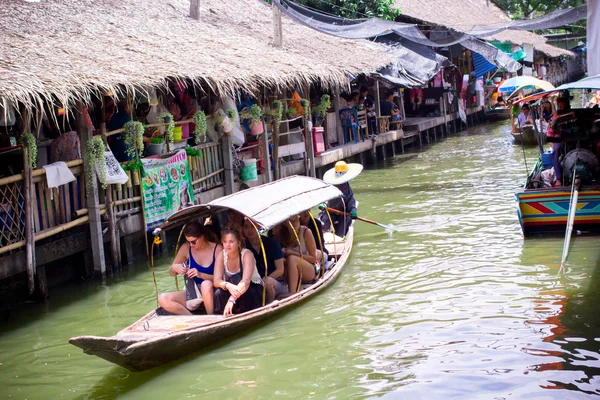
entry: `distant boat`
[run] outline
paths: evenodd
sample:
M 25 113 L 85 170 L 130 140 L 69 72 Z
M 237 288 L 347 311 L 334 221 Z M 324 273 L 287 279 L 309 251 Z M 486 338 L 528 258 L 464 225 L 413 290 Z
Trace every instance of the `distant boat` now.
M 97 356 L 133 371 L 140 371 L 155 367 L 196 352 L 229 337 L 242 335 L 243 331 L 254 328 L 262 322 L 279 315 L 312 297 L 330 285 L 340 276 L 352 249 L 354 226 L 350 225 L 347 236 L 340 242 L 325 243 L 334 262 L 321 277 L 312 283 L 302 285 L 302 291 L 248 312 L 227 317 L 220 315 L 193 315 L 189 316 L 163 315 L 160 308 L 151 311 L 140 319 L 111 337 L 83 336 L 71 338 L 70 343 L 83 349 L 85 353 Z M 163 229 L 182 224 L 189 220 L 232 209 L 243 214 L 263 230 L 267 230 L 301 212 L 333 198 L 339 197 L 341 193 L 338 189 L 319 180 L 300 176 L 293 176 L 242 191 L 213 201 L 205 205 L 198 205 L 180 211 L 167 219 L 163 225 Z M 337 238 L 332 235 L 326 237 Z
M 498 107 L 500 108 L 494 108 L 486 111 L 485 114 L 487 120 L 491 122 L 505 120 L 509 119 L 511 115 L 511 111 L 510 108 L 502 107 Z
M 529 146 L 533 146 L 538 144 L 534 127 L 531 125 L 522 126 L 520 131 L 512 131 L 511 133 L 514 139 L 514 144 L 520 144 Z

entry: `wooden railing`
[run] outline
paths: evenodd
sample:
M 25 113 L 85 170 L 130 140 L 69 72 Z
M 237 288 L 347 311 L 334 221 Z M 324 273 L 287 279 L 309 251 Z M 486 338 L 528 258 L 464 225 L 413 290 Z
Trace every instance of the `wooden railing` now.
M 47 184 L 46 171 L 42 168 L 32 171 L 32 179 L 33 229 L 36 241 L 53 235 L 70 228 L 88 222 L 85 211 L 85 177 L 82 159 L 66 163 L 77 180 L 55 188 L 49 188 Z M 0 254 L 15 250 L 25 245 L 25 200 L 22 173 L 0 180 L 0 239 L 1 243 Z
M 189 163 L 194 194 L 197 194 L 211 189 L 223 185 L 225 180 L 223 156 L 220 143 L 211 142 L 194 147 L 200 151 L 200 157 L 192 157 L 188 156 L 188 163 Z

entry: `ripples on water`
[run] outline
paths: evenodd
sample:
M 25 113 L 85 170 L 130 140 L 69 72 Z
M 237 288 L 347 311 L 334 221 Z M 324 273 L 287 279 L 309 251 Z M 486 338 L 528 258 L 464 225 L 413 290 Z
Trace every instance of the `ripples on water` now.
M 404 233 L 391 233 L 370 225 L 358 225 L 354 252 L 341 279 L 321 296 L 252 332 L 179 362 L 135 375 L 82 352 L 66 343 L 70 336 L 85 334 L 111 335 L 155 306 L 152 278 L 143 265 L 107 287 L 96 285 L 56 292 L 45 314 L 38 305 L 4 326 L 0 339 L 0 391 L 13 398 L 239 398 L 342 398 L 371 397 L 418 399 L 425 398 L 583 398 L 598 392 L 599 353 L 598 238 L 578 237 L 573 240 L 566 277 L 557 278 L 562 248 L 562 239 L 522 239 L 516 214 L 514 197 L 525 177 L 522 149 L 512 145 L 503 125 L 488 125 L 454 136 L 422 152 L 399 156 L 365 172 L 352 183 L 363 216 L 401 228 Z M 173 280 L 165 273 L 168 260 L 164 259 L 158 275 L 160 291 L 173 290 Z M 529 166 L 534 162 L 535 149 L 527 151 Z

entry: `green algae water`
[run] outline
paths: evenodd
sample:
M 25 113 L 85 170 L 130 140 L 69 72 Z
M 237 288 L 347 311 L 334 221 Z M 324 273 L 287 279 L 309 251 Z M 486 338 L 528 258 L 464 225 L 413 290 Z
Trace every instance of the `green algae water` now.
M 365 171 L 351 184 L 360 203 L 359 215 L 401 228 L 403 233 L 392 233 L 368 224 L 357 225 L 354 251 L 341 278 L 327 291 L 290 312 L 255 329 L 169 365 L 136 374 L 92 356 L 67 343 L 69 337 L 86 334 L 112 335 L 156 306 L 152 276 L 145 264 L 127 268 L 105 286 L 99 283 L 74 285 L 52 290 L 50 303 L 26 305 L 14 311 L 11 319 L 0 324 L 0 398 L 5 399 L 214 399 L 297 399 L 395 398 L 412 399 L 578 399 L 600 394 L 599 237 L 574 236 L 565 277 L 557 277 L 562 251 L 562 238 L 524 240 L 518 223 L 514 195 L 526 178 L 523 149 L 512 145 L 507 124 L 479 126 L 453 136 L 423 151 L 399 155 Z M 157 262 L 159 291 L 174 290 L 174 281 L 166 272 L 171 259 L 163 258 Z M 529 167 L 536 160 L 535 148 L 526 152 Z

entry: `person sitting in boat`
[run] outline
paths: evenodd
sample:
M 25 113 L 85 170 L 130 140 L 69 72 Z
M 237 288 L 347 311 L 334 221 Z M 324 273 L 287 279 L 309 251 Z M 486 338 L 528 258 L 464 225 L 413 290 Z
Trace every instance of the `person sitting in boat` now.
M 251 221 L 245 219 L 243 227 L 243 232 L 246 248 L 252 252 L 256 261 L 257 269 L 265 284 L 267 297 L 267 303 L 272 302 L 276 296 L 287 291 L 287 286 L 284 281 L 284 264 L 285 258 L 280 245 L 273 239 L 265 236 L 259 235 Z M 265 258 L 267 263 L 265 268 Z M 263 247 L 264 249 L 264 257 L 263 254 Z
M 506 107 L 506 104 L 504 100 L 502 95 L 498 95 L 497 100 L 495 107 L 497 108 Z
M 307 227 L 300 224 L 299 214 L 291 217 L 281 231 L 282 235 L 282 250 L 286 260 L 286 270 L 289 293 L 294 295 L 298 290 L 299 282 L 306 283 L 310 283 L 319 277 L 320 273 L 322 254 L 317 248 L 313 234 Z
M 214 294 L 215 302 L 215 313 L 221 313 L 227 317 L 233 314 L 242 313 L 261 307 L 264 287 L 263 282 L 257 269 L 255 257 L 250 250 L 244 248 L 242 239 L 239 231 L 225 228 L 222 232 L 222 239 L 223 251 L 217 253 L 214 275 L 214 285 L 217 289 Z
M 212 314 L 214 310 L 213 305 L 213 278 L 216 255 L 221 252 L 222 246 L 212 241 L 212 232 L 206 227 L 196 222 L 191 222 L 186 225 L 183 232 L 186 242 L 182 245 L 169 269 L 170 276 L 183 275 L 190 279 L 186 285 L 186 290 L 161 294 L 158 299 L 159 305 L 165 310 L 172 314 L 181 315 L 190 315 L 203 301 L 207 314 Z
M 555 180 L 553 184 L 554 187 L 558 187 L 562 185 L 562 167 L 560 161 L 561 150 L 562 148 L 561 144 L 562 138 L 558 129 L 558 124 L 564 122 L 565 118 L 569 117 L 565 115 L 570 109 L 570 100 L 566 97 L 560 97 L 557 101 L 557 110 L 550 120 L 546 133 L 547 141 L 551 143 L 552 147 L 552 160 L 555 176 Z
M 519 131 L 523 127 L 529 125 L 533 125 L 533 117 L 530 111 L 530 105 L 526 103 L 521 106 L 521 111 L 518 116 L 517 118 L 517 122 L 519 129 Z
M 349 164 L 343 161 L 338 161 L 333 168 L 329 170 L 324 174 L 323 179 L 326 183 L 334 185 L 342 192 L 342 197 L 330 200 L 326 203 L 319 205 L 320 212 L 319 218 L 323 224 L 324 231 L 329 231 L 333 229 L 336 235 L 341 237 L 345 237 L 351 224 L 351 220 L 357 218 L 357 211 L 356 202 L 354 198 L 353 192 L 348 182 L 360 174 L 364 166 L 355 163 Z M 346 215 L 341 215 L 333 213 L 327 213 L 326 208 L 331 208 L 348 214 Z
M 304 210 L 300 215 L 300 224 L 309 228 L 310 229 L 317 244 L 317 248 L 323 252 L 323 257 L 321 261 L 321 265 L 324 265 L 328 258 L 328 251 L 325 245 L 325 241 L 323 233 L 323 227 L 322 223 L 319 219 L 311 217 L 310 210 Z

